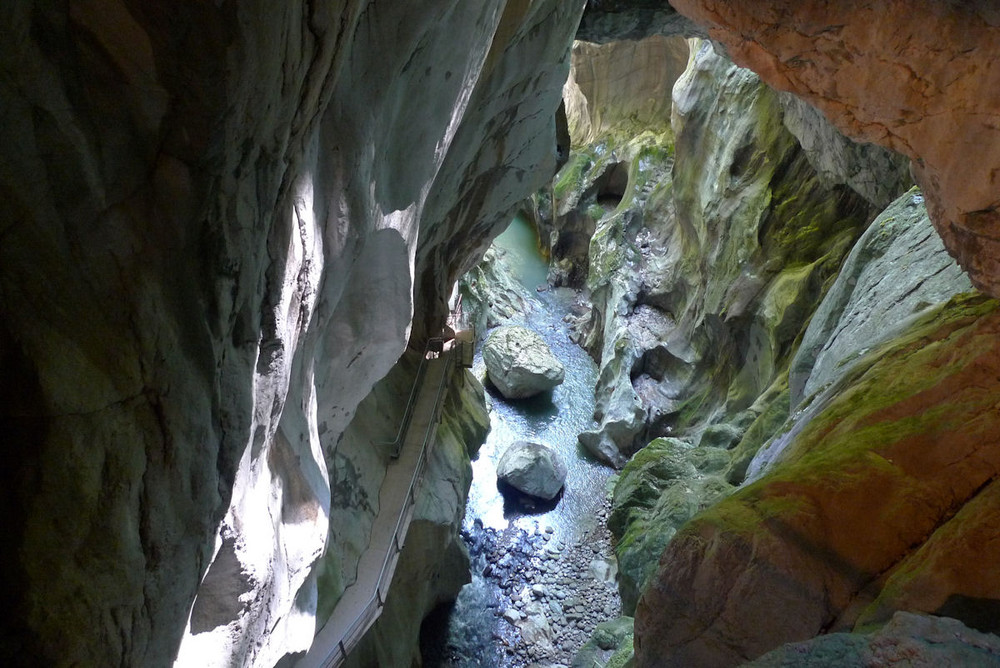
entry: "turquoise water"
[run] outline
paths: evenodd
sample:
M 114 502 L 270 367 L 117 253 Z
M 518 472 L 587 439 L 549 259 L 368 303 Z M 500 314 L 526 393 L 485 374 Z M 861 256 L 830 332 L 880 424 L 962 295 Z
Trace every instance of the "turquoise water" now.
M 506 230 L 494 240 L 494 245 L 504 249 L 506 253 L 506 261 L 522 285 L 533 291 L 540 285 L 546 285 L 548 268 L 546 263 L 539 253 L 539 242 L 538 235 L 532 225 L 522 216 L 518 215 L 511 222 Z

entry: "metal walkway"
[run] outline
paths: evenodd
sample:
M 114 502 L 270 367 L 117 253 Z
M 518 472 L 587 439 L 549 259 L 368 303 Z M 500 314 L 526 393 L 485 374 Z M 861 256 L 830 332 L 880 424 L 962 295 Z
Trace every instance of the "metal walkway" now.
M 341 665 L 351 651 L 380 616 L 415 507 L 416 493 L 430 449 L 434 443 L 444 395 L 455 364 L 471 367 L 471 356 L 476 334 L 461 332 L 450 349 L 442 351 L 436 358 L 425 360 L 422 378 L 418 375 L 419 389 L 408 418 L 398 457 L 390 462 L 379 492 L 379 512 L 373 523 L 368 548 L 360 555 L 356 581 L 348 586 L 335 608 L 331 617 L 317 635 L 307 654 L 296 664 L 297 668 L 328 668 Z

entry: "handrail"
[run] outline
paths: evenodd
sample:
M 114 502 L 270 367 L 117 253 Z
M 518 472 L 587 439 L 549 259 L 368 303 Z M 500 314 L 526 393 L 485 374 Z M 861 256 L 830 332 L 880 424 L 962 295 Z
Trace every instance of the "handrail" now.
M 416 395 L 422 379 L 422 375 L 432 344 L 438 339 L 432 338 L 426 342 L 422 357 L 418 367 L 397 433 L 393 440 L 376 442 L 377 446 L 392 446 L 392 459 L 398 458 L 402 440 L 412 416 L 412 410 L 415 403 Z
M 415 490 L 424 469 L 429 445 L 436 430 L 442 406 L 441 398 L 454 364 L 454 354 L 448 354 L 445 360 L 445 366 L 438 386 L 433 410 L 421 444 L 421 449 L 393 534 L 392 540 L 375 586 L 375 592 L 335 646 L 323 660 L 321 664 L 327 668 L 335 668 L 345 662 L 349 651 L 360 641 L 371 626 L 378 618 L 385 603 L 385 598 L 382 590 L 390 584 L 415 506 L 416 501 Z

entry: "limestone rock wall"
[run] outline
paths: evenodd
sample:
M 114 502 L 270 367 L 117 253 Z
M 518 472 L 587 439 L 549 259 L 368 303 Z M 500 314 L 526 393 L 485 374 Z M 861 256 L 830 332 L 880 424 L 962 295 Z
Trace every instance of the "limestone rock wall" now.
M 669 123 L 672 85 L 686 68 L 688 52 L 687 41 L 680 37 L 653 36 L 642 40 L 613 42 L 601 44 L 579 41 L 574 43 L 570 76 L 564 88 L 564 97 L 572 142 L 576 146 L 597 143 L 602 136 L 609 133 L 620 135 L 627 132 L 638 134 L 651 127 L 661 127 Z
M 588 284 L 594 305 L 589 321 L 582 325 L 583 339 L 603 365 L 597 394 L 601 432 L 580 438 L 595 451 L 628 454 L 658 435 L 683 436 L 696 444 L 709 424 L 726 421 L 727 436 L 713 445 L 731 446 L 767 407 L 769 388 L 780 382 L 802 330 L 843 258 L 872 215 L 869 203 L 848 187 L 821 177 L 784 123 L 781 100 L 754 75 L 716 54 L 708 41 L 694 44 L 688 68 L 674 86 L 672 132 L 659 152 L 671 155 L 669 161 L 646 154 L 635 161 L 628 197 L 639 191 L 644 197 L 626 201 L 599 222 L 590 247 Z M 652 166 L 668 164 L 666 175 Z
M 783 643 L 810 638 L 822 632 L 850 630 L 860 624 L 885 621 L 899 608 L 952 616 L 983 630 L 996 631 L 993 603 L 1000 595 L 994 575 L 978 564 L 993 563 L 998 556 L 981 523 L 993 515 L 994 479 L 1000 472 L 1000 426 L 995 408 L 1000 392 L 997 369 L 997 302 L 968 294 L 922 314 L 903 335 L 872 350 L 850 373 L 848 383 L 799 433 L 779 464 L 766 476 L 696 517 L 675 537 L 661 557 L 659 570 L 640 600 L 635 617 L 637 665 L 737 665 Z
M 3 439 L 4 562 L 15 585 L 4 590 L 0 659 L 9 665 L 168 665 L 189 625 L 183 651 L 201 664 L 264 665 L 309 643 L 314 625 L 313 566 L 326 545 L 331 490 L 326 463 L 361 400 L 395 363 L 410 336 L 414 303 L 422 316 L 412 332 L 417 341 L 444 318 L 448 282 L 483 248 L 494 223 L 537 187 L 555 158 L 554 116 L 579 8 L 555 2 L 311 3 L 90 2 L 56 6 L 17 0 L 0 9 L 3 119 L 0 129 L 0 374 L 4 379 L 0 423 Z M 549 51 L 517 50 L 545 33 Z
M 681 13 L 709 30 L 710 37 L 724 44 L 733 60 L 756 71 L 774 88 L 794 93 L 821 110 L 833 124 L 853 139 L 878 143 L 911 157 L 917 182 L 926 193 L 930 214 L 949 251 L 955 255 L 977 286 L 992 294 L 1000 294 L 1000 243 L 997 231 L 1000 221 L 1000 177 L 995 167 L 1000 163 L 1000 129 L 996 122 L 1000 99 L 1000 9 L 987 0 L 957 3 L 941 0 L 917 6 L 904 2 L 870 4 L 856 0 L 839 3 L 806 3 L 784 0 L 750 3 L 711 3 L 700 0 L 673 0 L 671 4 Z M 643 3 L 637 3 L 636 11 L 644 11 Z

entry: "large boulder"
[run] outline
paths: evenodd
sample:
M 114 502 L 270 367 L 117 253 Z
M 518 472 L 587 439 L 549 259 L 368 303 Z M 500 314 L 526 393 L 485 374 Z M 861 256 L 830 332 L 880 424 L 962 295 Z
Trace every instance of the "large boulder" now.
M 563 365 L 554 356 L 545 342 L 537 333 L 520 326 L 508 326 L 499 328 L 489 335 L 483 347 L 483 357 L 490 380 L 506 399 L 514 399 L 530 397 L 553 388 L 563 382 L 565 371 Z
M 755 668 L 776 668 L 786 666 L 796 666 L 800 668 L 823 668 L 831 666 L 858 665 L 957 666 L 1000 666 L 1000 637 L 971 629 L 955 619 L 902 612 L 897 612 L 883 628 L 869 634 L 835 633 L 820 636 L 808 641 L 787 644 L 746 665 Z
M 680 529 L 660 556 L 656 573 L 649 577 L 635 612 L 636 666 L 738 665 L 786 643 L 806 640 L 824 632 L 859 630 L 889 619 L 897 610 L 943 614 L 973 626 L 995 629 L 995 601 L 1000 599 L 1000 581 L 986 564 L 996 564 L 1000 552 L 988 529 L 997 505 L 1000 464 L 1000 303 L 978 296 L 956 296 L 944 306 L 922 314 L 903 335 L 870 351 L 861 365 L 853 367 L 840 392 L 796 434 L 769 474 L 702 512 Z
M 499 479 L 525 494 L 545 500 L 553 500 L 563 487 L 567 474 L 567 469 L 565 464 L 554 450 L 544 445 L 523 441 L 517 441 L 507 449 L 497 466 L 497 475 Z

